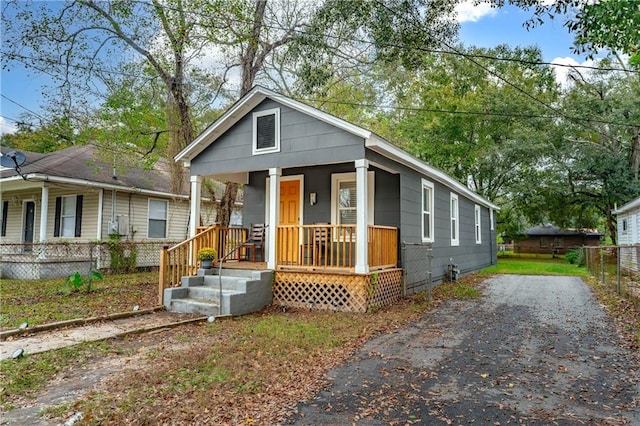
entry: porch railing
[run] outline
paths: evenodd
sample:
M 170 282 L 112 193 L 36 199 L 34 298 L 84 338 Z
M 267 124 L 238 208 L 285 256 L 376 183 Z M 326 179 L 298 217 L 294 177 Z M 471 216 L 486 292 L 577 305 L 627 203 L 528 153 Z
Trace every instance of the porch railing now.
M 207 228 L 198 228 L 198 232 L 195 236 L 172 247 L 164 247 L 161 252 L 159 276 L 159 291 L 160 305 L 163 301 L 164 289 L 179 285 L 182 277 L 195 275 L 198 267 L 197 252 L 204 247 L 212 247 L 216 249 L 218 256 L 222 256 L 238 244 L 246 240 L 248 231 L 244 228 L 211 226 Z M 234 254 L 228 257 L 227 260 L 240 260 L 241 251 L 236 250 Z
M 356 251 L 355 225 L 341 225 L 317 224 L 315 225 L 281 225 L 277 227 L 276 240 L 276 262 L 278 267 L 285 268 L 295 268 L 311 270 L 316 269 L 332 269 L 353 271 L 355 267 Z M 368 261 L 370 269 L 381 269 L 397 266 L 398 256 L 397 228 L 381 226 L 368 226 Z

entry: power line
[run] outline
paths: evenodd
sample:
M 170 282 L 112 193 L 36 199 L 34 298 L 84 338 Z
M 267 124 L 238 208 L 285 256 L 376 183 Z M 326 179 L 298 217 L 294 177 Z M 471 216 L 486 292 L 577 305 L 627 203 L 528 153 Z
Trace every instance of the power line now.
M 28 112 L 29 112 L 37 117 L 42 120 L 44 120 L 44 118 L 40 115 L 32 110 L 26 107 L 14 100 L 10 98 L 5 95 L 0 93 L 0 96 L 10 102 L 18 106 Z

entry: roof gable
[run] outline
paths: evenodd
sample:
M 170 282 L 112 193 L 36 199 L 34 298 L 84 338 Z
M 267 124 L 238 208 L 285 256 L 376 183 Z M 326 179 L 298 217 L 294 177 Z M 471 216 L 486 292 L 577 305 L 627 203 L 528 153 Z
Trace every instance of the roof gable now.
M 613 214 L 621 214 L 629 212 L 633 210 L 638 209 L 640 208 L 640 197 L 637 198 L 625 204 L 619 208 L 614 211 L 613 210 Z
M 189 162 L 215 141 L 247 114 L 267 98 L 301 112 L 365 139 L 371 136 L 372 132 L 308 105 L 260 86 L 255 86 L 252 90 L 234 104 L 220 117 L 199 135 L 185 148 L 173 158 L 177 161 L 182 161 L 188 166 Z

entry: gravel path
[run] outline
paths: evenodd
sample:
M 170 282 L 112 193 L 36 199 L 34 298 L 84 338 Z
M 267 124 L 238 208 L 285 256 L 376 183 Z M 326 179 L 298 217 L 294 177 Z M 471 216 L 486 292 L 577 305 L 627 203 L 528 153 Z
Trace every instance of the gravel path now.
M 351 362 L 329 373 L 333 383 L 313 400 L 298 406 L 298 413 L 289 422 L 298 425 L 342 425 L 355 423 L 365 425 L 414 424 L 558 424 L 562 425 L 585 424 L 640 424 L 640 378 L 637 355 L 624 348 L 613 324 L 582 281 L 574 277 L 511 276 L 495 276 L 484 284 L 482 297 L 475 300 L 449 302 L 427 314 L 421 321 L 390 335 L 381 336 L 367 343 Z

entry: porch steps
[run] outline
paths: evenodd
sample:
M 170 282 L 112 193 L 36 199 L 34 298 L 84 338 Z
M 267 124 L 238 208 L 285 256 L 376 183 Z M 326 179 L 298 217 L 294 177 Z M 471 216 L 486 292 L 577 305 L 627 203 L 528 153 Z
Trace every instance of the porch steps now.
M 261 310 L 272 302 L 272 270 L 254 270 L 222 269 L 222 274 L 218 275 L 218 269 L 201 270 L 195 276 L 182 278 L 181 287 L 165 289 L 163 300 L 166 308 L 171 311 L 182 313 L 196 313 L 204 315 L 242 315 Z

